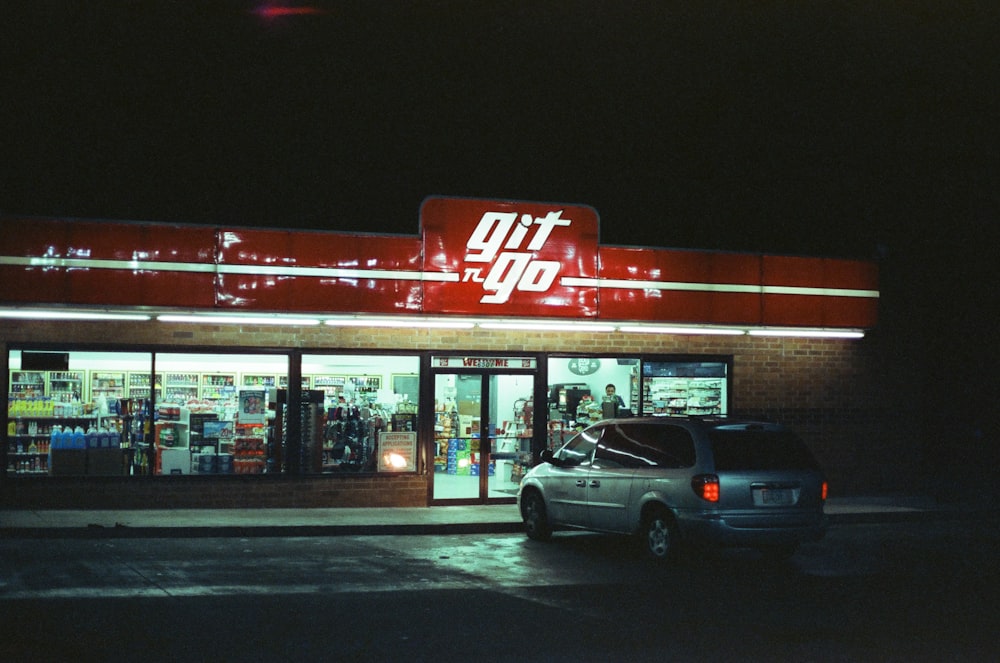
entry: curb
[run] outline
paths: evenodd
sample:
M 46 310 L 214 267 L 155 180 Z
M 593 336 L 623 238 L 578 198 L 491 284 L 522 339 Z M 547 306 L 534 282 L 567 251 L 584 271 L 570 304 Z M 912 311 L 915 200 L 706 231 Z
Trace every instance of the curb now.
M 51 539 L 57 538 L 94 539 L 127 538 L 225 538 L 290 537 L 367 536 L 519 533 L 524 530 L 521 522 L 503 522 L 496 523 L 414 524 L 372 525 L 314 525 L 214 526 L 163 526 L 155 527 L 143 526 L 135 527 L 122 525 L 111 527 L 93 524 L 79 527 L 30 527 L 0 528 L 0 538 L 10 539 L 23 538 Z
M 476 534 L 506 534 L 524 532 L 520 520 L 476 523 L 443 523 L 356 525 L 286 525 L 236 526 L 217 525 L 199 526 L 136 526 L 118 525 L 111 527 L 94 524 L 75 527 L 0 527 L 0 538 L 18 539 L 31 538 L 47 539 L 60 538 L 95 539 L 128 538 L 229 538 L 284 537 L 369 536 Z M 1000 517 L 1000 509 L 984 508 L 980 509 L 944 509 L 881 511 L 861 511 L 853 513 L 827 514 L 830 526 L 959 520 L 989 519 Z

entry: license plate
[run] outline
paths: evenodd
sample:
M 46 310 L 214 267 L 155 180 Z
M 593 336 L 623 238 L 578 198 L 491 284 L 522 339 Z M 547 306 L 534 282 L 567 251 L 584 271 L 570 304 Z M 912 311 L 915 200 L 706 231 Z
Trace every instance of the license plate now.
M 765 488 L 758 491 L 759 504 L 767 506 L 773 506 L 792 505 L 794 500 L 793 491 L 789 489 L 771 489 Z

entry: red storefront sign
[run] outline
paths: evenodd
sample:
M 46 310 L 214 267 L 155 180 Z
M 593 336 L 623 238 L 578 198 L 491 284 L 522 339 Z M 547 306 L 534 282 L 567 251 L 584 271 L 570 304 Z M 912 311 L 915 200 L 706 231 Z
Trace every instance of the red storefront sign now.
M 424 243 L 424 273 L 439 275 L 441 279 L 424 283 L 424 312 L 469 314 L 489 316 L 507 315 L 561 317 L 593 317 L 597 315 L 597 285 L 579 287 L 567 284 L 571 278 L 596 278 L 598 271 L 598 217 L 593 208 L 567 205 L 444 198 L 429 198 L 420 209 Z
M 872 328 L 877 320 L 878 276 L 874 262 L 651 248 L 599 247 L 597 213 L 588 206 L 433 197 L 421 206 L 421 236 L 217 228 L 163 224 L 37 219 L 4 219 L 8 231 L 0 235 L 0 303 L 22 306 L 46 305 L 116 307 L 146 306 L 208 311 L 337 314 L 411 314 L 500 318 L 549 318 L 717 325 L 852 328 Z

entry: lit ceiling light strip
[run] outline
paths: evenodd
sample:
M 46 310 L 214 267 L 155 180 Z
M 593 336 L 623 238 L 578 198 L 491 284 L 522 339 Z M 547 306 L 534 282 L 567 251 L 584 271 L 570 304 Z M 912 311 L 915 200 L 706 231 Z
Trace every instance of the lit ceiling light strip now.
M 385 318 L 334 318 L 323 321 L 327 326 L 355 327 L 404 328 L 451 329 L 471 329 L 475 327 L 475 322 L 464 320 L 445 320 L 411 319 L 401 318 L 397 319 Z
M 758 336 L 812 338 L 828 338 L 851 339 L 859 339 L 864 337 L 864 332 L 859 330 L 837 330 L 827 329 L 819 330 L 797 329 L 782 329 L 762 328 L 760 329 L 750 329 L 747 333 L 752 336 Z
M 279 315 L 271 316 L 237 316 L 215 315 L 185 315 L 165 314 L 157 316 L 157 320 L 161 322 L 204 324 L 212 324 L 263 325 L 314 326 L 320 324 L 320 319 L 288 317 Z
M 120 321 L 147 321 L 151 319 L 150 315 L 143 314 L 100 312 L 44 310 L 0 310 L 0 318 L 13 319 L 43 320 Z
M 618 327 L 619 331 L 627 333 L 644 333 L 667 334 L 690 335 L 746 335 L 746 329 L 715 327 L 687 327 L 652 325 L 623 325 Z
M 482 322 L 478 325 L 480 329 L 491 330 L 541 331 L 559 331 L 580 332 L 585 331 L 598 333 L 603 332 L 614 332 L 617 328 L 612 324 L 580 323 L 570 321 L 568 322 Z
M 354 317 L 320 319 L 291 316 L 278 313 L 271 315 L 225 315 L 206 313 L 202 314 L 160 314 L 155 317 L 160 322 L 208 324 L 314 326 L 322 323 L 328 326 L 355 327 L 450 329 L 479 329 L 503 331 L 554 331 L 608 333 L 612 332 L 689 335 L 746 335 L 764 337 L 780 337 L 854 339 L 864 338 L 866 331 L 857 329 L 742 328 L 736 327 L 688 326 L 629 323 L 601 323 L 569 321 L 516 321 L 494 322 L 487 320 L 453 319 Z M 47 309 L 0 309 L 0 319 L 44 320 L 149 321 L 153 314 Z

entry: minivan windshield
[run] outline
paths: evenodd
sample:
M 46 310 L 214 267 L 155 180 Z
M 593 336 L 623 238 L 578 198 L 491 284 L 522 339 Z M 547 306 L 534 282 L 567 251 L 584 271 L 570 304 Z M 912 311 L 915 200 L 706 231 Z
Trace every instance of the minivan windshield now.
M 716 471 L 767 470 L 818 470 L 819 466 L 803 442 L 794 434 L 788 431 L 761 430 L 755 429 L 710 429 L 709 433 L 714 453 Z

